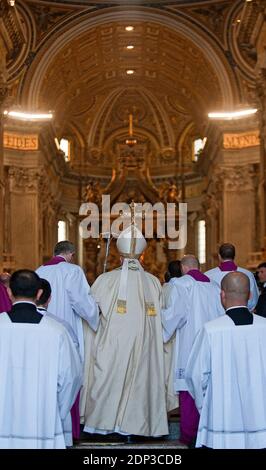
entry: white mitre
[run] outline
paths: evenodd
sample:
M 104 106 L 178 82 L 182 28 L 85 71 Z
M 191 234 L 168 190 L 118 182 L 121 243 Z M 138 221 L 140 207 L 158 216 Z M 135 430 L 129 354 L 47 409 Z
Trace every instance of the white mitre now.
M 153 302 L 151 296 L 145 273 L 138 259 L 146 247 L 147 243 L 144 237 L 138 228 L 133 224 L 125 229 L 119 236 L 117 240 L 117 247 L 119 252 L 124 258 L 122 267 L 117 305 L 117 313 L 125 314 L 127 310 L 127 291 L 128 275 L 129 263 L 134 265 L 140 272 L 142 280 L 143 296 L 145 300 L 145 309 L 147 315 L 156 315 L 155 307 Z
M 131 225 L 125 229 L 119 236 L 117 240 L 117 248 L 119 252 L 124 258 L 137 259 L 142 253 L 145 249 L 147 245 L 146 241 L 140 230 L 134 225 Z

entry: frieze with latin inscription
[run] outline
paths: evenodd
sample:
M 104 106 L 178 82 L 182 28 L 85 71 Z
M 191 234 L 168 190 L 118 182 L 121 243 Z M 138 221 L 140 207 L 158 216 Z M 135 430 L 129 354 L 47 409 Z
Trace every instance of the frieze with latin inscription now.
M 260 145 L 259 132 L 260 131 L 253 131 L 255 132 L 241 133 L 237 133 L 239 134 L 233 133 L 225 133 L 223 136 L 223 147 L 226 149 L 241 149 L 243 148 L 256 146 Z
M 34 134 L 21 134 L 6 132 L 4 132 L 4 148 L 12 149 L 17 150 L 29 151 L 38 150 L 38 135 Z

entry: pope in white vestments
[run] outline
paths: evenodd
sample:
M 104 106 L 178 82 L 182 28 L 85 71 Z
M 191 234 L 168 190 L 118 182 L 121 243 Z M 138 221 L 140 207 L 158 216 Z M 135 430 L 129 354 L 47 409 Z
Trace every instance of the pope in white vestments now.
M 216 283 L 211 281 L 204 274 L 199 271 L 199 264 L 197 259 L 192 255 L 186 255 L 181 261 L 181 265 L 184 275 L 180 278 L 173 278 L 171 281 L 172 287 L 168 302 L 168 307 L 162 310 L 162 321 L 164 332 L 164 339 L 166 343 L 176 331 L 179 335 L 179 340 L 177 344 L 175 363 L 175 373 L 174 381 L 175 389 L 179 394 L 179 403 L 181 415 L 180 422 L 180 440 L 187 445 L 191 444 L 196 435 L 199 416 L 194 403 L 188 393 L 188 388 L 186 383 L 184 374 L 189 354 L 194 340 L 197 333 L 204 323 L 224 313 L 220 298 L 220 288 Z
M 266 379 L 266 319 L 250 313 L 247 307 L 249 288 L 248 278 L 242 273 L 235 272 L 226 275 L 223 280 L 222 287 L 222 297 L 225 304 L 226 314 L 212 321 L 206 323 L 196 338 L 188 362 L 185 375 L 189 391 L 194 398 L 200 414 L 200 418 L 197 436 L 196 447 L 203 446 L 216 449 L 257 449 L 266 448 L 266 410 L 265 401 Z
M 100 324 L 96 336 L 94 346 L 94 358 L 92 366 L 92 379 L 89 384 L 86 400 L 85 421 L 84 432 L 107 434 L 113 432 L 124 434 L 147 436 L 158 436 L 168 434 L 162 329 L 160 315 L 160 302 L 161 288 L 159 280 L 151 274 L 145 272 L 137 259 L 145 248 L 146 242 L 141 233 L 133 225 L 121 233 L 117 241 L 117 247 L 123 258 L 123 263 L 122 267 L 101 275 L 92 286 L 92 292 L 101 310 Z

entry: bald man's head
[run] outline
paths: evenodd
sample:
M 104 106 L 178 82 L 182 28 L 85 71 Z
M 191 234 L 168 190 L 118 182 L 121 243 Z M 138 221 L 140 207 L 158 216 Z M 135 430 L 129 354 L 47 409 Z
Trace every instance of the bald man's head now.
M 200 265 L 198 259 L 193 255 L 187 254 L 189 255 L 185 255 L 181 260 L 181 267 L 183 274 L 186 274 L 189 270 L 194 269 L 199 269 Z
M 231 272 L 224 276 L 221 283 L 221 298 L 223 306 L 226 308 L 233 306 L 247 305 L 248 301 L 250 297 L 250 283 L 249 279 L 247 275 L 241 272 L 235 272 Z

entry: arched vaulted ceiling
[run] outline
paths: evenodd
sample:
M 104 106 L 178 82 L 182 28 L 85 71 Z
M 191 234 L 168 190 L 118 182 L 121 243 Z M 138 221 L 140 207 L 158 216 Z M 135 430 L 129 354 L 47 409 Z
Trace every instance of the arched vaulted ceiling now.
M 82 105 L 82 111 L 91 106 L 94 97 L 107 93 L 119 86 L 126 88 L 139 86 L 149 89 L 156 94 L 163 89 L 166 95 L 172 94 L 180 99 L 180 104 L 184 106 L 193 114 L 193 109 L 199 107 L 201 112 L 206 112 L 208 108 L 222 106 L 222 96 L 218 78 L 209 62 L 200 50 L 191 41 L 168 29 L 149 22 L 134 23 L 134 31 L 130 32 L 125 31 L 126 24 L 110 24 L 94 28 L 74 39 L 63 47 L 50 63 L 43 77 L 38 102 L 39 107 L 50 105 L 55 109 L 59 106 L 71 113 L 76 105 L 76 97 Z M 125 72 L 131 68 L 135 73 L 129 77 Z M 128 50 L 126 45 L 133 45 L 134 49 Z
M 115 165 L 117 143 L 121 146 L 128 133 L 128 115 L 133 113 L 133 126 L 139 142 L 144 145 L 150 169 L 154 168 L 155 173 L 161 174 L 160 165 L 167 162 L 167 172 L 175 173 L 178 163 L 178 141 L 187 129 L 193 127 L 195 135 L 203 135 L 208 111 L 233 104 L 236 91 L 233 74 L 222 52 L 214 40 L 182 18 L 174 18 L 170 12 L 166 14 L 155 9 L 127 8 L 112 8 L 107 12 L 74 14 L 69 20 L 61 23 L 41 43 L 20 87 L 21 102 L 31 109 L 52 109 L 55 114 L 55 127 L 59 137 L 71 133 L 76 134 L 83 149 L 83 162 L 88 163 L 92 174 L 96 166 L 108 174 Z M 133 25 L 133 31 L 126 31 L 126 25 Z M 132 75 L 127 75 L 127 70 L 134 70 Z M 127 45 L 133 45 L 134 49 L 127 49 Z M 75 156 L 81 158 L 77 151 Z
M 170 116 L 176 116 L 181 131 L 185 120 L 193 120 L 200 123 L 210 109 L 214 109 L 222 105 L 223 98 L 217 77 L 208 61 L 197 47 L 184 37 L 168 29 L 149 22 L 134 23 L 134 31 L 130 33 L 125 30 L 126 23 L 113 23 L 97 27 L 77 37 L 63 47 L 50 63 L 42 79 L 38 100 L 38 109 L 52 109 L 57 117 L 58 126 L 64 131 L 64 125 L 70 121 L 76 124 L 90 145 L 98 145 L 103 136 L 113 130 L 115 126 L 127 126 L 128 112 L 137 113 L 138 127 L 144 126 L 147 130 L 156 135 L 166 133 L 165 137 L 161 139 L 160 146 L 174 146 L 176 131 L 172 126 Z M 153 116 L 152 122 L 145 124 L 145 117 Z M 127 75 L 127 69 L 134 70 L 134 75 Z M 128 50 L 126 45 L 134 45 L 134 49 Z M 115 95 L 114 90 L 119 90 Z

